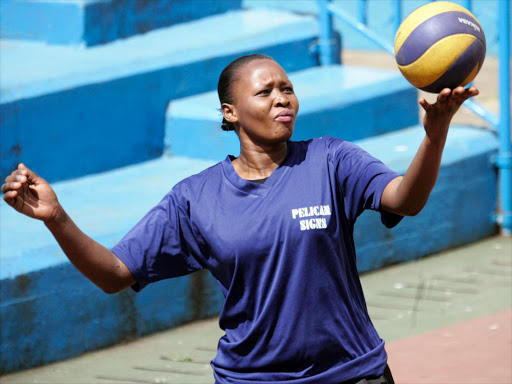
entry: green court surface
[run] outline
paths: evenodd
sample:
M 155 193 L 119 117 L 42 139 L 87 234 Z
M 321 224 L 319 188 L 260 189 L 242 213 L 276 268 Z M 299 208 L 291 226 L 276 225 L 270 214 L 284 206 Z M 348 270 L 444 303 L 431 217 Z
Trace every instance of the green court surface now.
M 380 335 L 392 347 L 394 342 L 503 311 L 512 307 L 512 243 L 510 238 L 495 236 L 482 241 L 415 261 L 385 268 L 362 276 L 362 282 L 371 316 Z M 91 353 L 65 361 L 0 377 L 0 383 L 131 383 L 200 384 L 213 382 L 213 374 L 208 362 L 214 357 L 218 339 L 223 335 L 218 326 L 217 317 L 207 320 L 193 323 L 131 342 Z M 455 369 L 463 369 L 467 361 L 454 360 Z M 510 349 L 508 339 L 503 339 L 505 350 Z M 411 349 L 410 356 L 414 360 L 415 351 Z M 413 382 L 397 382 L 397 384 L 416 384 Z M 418 354 L 423 345 L 417 344 Z M 482 353 L 475 348 L 474 354 Z M 444 353 L 441 346 L 438 354 Z

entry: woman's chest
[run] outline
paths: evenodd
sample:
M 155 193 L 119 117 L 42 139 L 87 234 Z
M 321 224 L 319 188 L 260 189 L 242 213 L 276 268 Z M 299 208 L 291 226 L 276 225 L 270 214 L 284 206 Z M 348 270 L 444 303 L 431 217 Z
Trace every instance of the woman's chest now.
M 208 248 L 209 257 L 224 265 L 239 266 L 265 263 L 277 255 L 289 254 L 300 247 L 309 249 L 336 236 L 338 229 L 338 195 L 329 175 L 311 175 L 311 172 L 297 172 L 272 186 L 265 195 L 253 195 L 238 193 L 227 188 L 219 194 L 219 198 L 211 202 L 208 207 L 197 213 L 195 222 Z

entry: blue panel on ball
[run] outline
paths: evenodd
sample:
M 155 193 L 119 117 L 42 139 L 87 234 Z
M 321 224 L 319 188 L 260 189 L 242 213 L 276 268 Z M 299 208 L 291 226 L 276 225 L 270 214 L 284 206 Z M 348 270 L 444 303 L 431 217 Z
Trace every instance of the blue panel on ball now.
M 478 62 L 480 70 L 485 56 L 485 47 L 480 40 L 475 40 L 457 59 L 447 70 L 441 77 L 431 84 L 425 87 L 421 88 L 424 91 L 434 93 L 439 93 L 442 89 L 447 88 L 452 89 L 462 84 L 472 71 Z
M 476 37 L 485 44 L 485 38 L 483 30 L 478 21 L 466 13 L 453 11 L 451 12 L 445 12 L 432 17 L 422 23 L 409 34 L 398 52 L 396 56 L 396 60 L 399 65 L 407 65 L 413 63 L 418 59 L 434 44 L 438 41 L 448 36 L 458 34 L 468 34 Z

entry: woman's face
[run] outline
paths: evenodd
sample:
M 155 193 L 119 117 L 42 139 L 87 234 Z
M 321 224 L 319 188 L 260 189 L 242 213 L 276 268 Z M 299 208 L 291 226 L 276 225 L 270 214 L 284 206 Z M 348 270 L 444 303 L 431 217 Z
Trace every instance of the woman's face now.
M 299 109 L 299 104 L 291 83 L 282 67 L 274 61 L 266 59 L 258 59 L 250 62 L 240 68 L 236 80 L 232 85 L 233 104 L 223 104 L 223 111 L 227 120 L 235 123 L 238 127 L 238 133 L 241 140 L 249 139 L 255 144 L 268 144 L 282 142 L 290 139 L 292 135 L 296 117 Z

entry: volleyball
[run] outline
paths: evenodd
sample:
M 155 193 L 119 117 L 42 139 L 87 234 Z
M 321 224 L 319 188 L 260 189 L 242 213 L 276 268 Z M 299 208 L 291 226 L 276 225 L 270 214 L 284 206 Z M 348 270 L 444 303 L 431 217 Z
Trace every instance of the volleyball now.
M 395 58 L 399 69 L 406 79 L 417 88 L 427 92 L 438 93 L 445 88 L 453 88 L 469 84 L 476 76 L 484 62 L 486 50 L 486 42 L 484 32 L 480 24 L 474 15 L 462 6 L 451 2 L 439 1 L 421 6 L 408 15 L 401 24 L 396 34 L 394 46 Z

